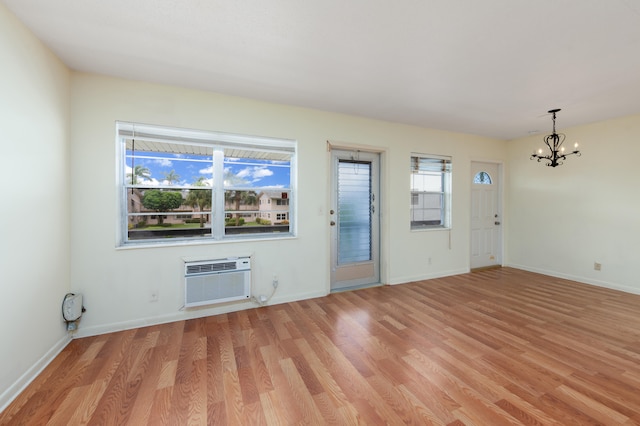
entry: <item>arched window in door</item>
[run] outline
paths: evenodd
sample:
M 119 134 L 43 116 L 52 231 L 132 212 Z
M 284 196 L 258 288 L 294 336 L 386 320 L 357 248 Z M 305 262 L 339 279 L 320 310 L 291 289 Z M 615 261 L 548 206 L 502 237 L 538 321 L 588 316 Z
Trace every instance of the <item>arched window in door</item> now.
M 490 185 L 492 184 L 492 180 L 490 176 L 487 172 L 482 171 L 477 173 L 474 177 L 473 182 L 475 184 L 483 184 Z

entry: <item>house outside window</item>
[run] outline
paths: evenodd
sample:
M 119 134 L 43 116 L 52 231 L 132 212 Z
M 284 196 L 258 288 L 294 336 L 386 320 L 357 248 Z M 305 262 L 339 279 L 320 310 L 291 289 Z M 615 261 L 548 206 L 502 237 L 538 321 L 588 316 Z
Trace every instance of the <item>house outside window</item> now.
M 118 161 L 117 177 L 120 193 L 119 245 L 147 244 L 174 241 L 216 241 L 229 239 L 295 236 L 294 220 L 295 216 L 288 200 L 295 199 L 295 170 L 297 145 L 295 141 L 119 122 L 116 125 Z M 287 201 L 283 207 L 288 219 L 277 224 L 260 220 L 263 208 L 260 196 L 267 192 Z
M 420 154 L 412 154 L 410 169 L 410 226 L 412 230 L 446 228 L 451 228 L 451 157 Z
M 274 213 L 275 220 L 274 225 L 285 225 L 289 223 L 289 197 L 288 193 L 275 189 L 265 190 L 258 195 L 260 201 L 259 204 L 259 215 L 262 221 L 270 221 L 272 217 L 270 213 Z

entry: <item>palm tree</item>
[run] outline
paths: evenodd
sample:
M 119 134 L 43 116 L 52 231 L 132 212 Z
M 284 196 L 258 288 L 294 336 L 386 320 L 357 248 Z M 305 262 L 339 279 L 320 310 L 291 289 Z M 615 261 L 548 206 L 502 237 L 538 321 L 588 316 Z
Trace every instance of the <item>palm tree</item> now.
M 139 178 L 143 178 L 146 180 L 151 180 L 151 173 L 148 168 L 141 165 L 136 165 L 131 173 L 127 173 L 127 177 L 131 179 L 131 184 L 134 185 L 139 183 Z
M 179 182 L 180 176 L 175 173 L 175 170 L 171 170 L 170 172 L 164 172 L 164 177 L 167 182 L 168 185 L 171 185 L 176 182 Z
M 212 203 L 212 194 L 210 189 L 190 189 L 184 204 L 190 206 L 195 209 L 196 207 L 201 212 L 200 217 L 200 227 L 203 229 L 206 215 L 201 213 L 207 208 L 210 208 Z M 204 177 L 200 176 L 193 184 L 194 187 L 208 187 Z
M 240 225 L 240 205 L 257 205 L 257 195 L 255 191 L 241 190 L 225 190 L 225 204 L 234 204 L 236 213 L 234 213 L 235 223 L 236 226 Z M 245 179 L 235 174 L 230 170 L 225 170 L 224 175 L 224 187 L 239 187 L 248 186 L 250 183 Z
M 145 180 L 151 180 L 151 173 L 149 169 L 141 165 L 135 165 L 131 173 L 127 173 L 127 180 L 130 181 L 131 185 L 136 185 L 140 183 L 141 178 Z M 133 207 L 136 202 L 140 204 L 143 197 L 143 192 L 138 189 L 132 187 L 128 202 L 132 204 L 132 210 L 139 211 L 139 210 Z M 132 225 L 136 225 L 142 221 L 137 217 L 132 219 Z M 133 199 L 137 197 L 137 201 Z M 134 197 L 135 193 L 136 197 Z
M 255 191 L 239 190 L 230 190 L 225 192 L 225 202 L 233 202 L 235 206 L 236 213 L 234 213 L 236 224 L 237 227 L 240 223 L 240 205 L 257 205 L 257 195 Z

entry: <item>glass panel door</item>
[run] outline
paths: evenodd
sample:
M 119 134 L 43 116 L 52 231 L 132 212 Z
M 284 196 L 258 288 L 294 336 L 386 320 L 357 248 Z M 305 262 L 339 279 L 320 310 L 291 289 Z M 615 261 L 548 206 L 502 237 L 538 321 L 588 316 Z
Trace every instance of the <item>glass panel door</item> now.
M 331 236 L 331 291 L 375 284 L 379 283 L 379 214 L 378 210 L 379 166 L 379 154 L 332 150 L 332 196 L 330 212 Z

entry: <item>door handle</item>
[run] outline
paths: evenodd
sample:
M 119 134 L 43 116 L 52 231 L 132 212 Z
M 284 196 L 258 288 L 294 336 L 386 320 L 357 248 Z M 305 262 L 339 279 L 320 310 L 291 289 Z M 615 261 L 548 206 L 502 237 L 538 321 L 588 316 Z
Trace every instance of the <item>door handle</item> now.
M 330 224 L 331 226 L 335 226 L 336 222 L 335 221 L 331 221 Z
M 495 225 L 499 225 L 502 223 L 498 221 L 495 221 L 494 223 Z

